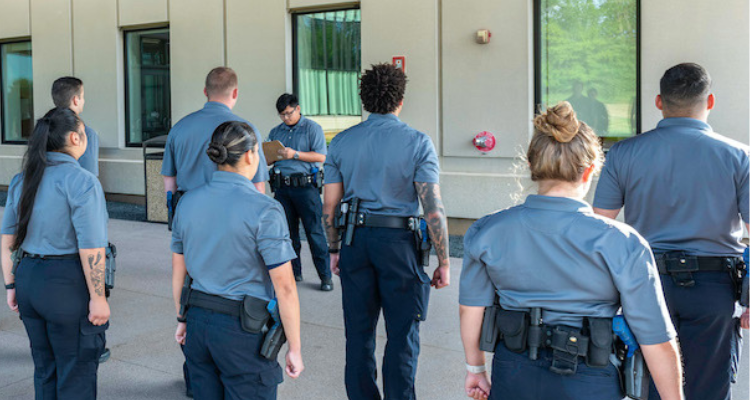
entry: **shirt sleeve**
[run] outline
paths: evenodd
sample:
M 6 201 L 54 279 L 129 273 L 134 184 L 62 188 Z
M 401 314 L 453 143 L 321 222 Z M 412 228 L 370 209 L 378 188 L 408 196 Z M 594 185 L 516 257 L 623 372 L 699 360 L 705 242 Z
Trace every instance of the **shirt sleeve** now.
M 0 229 L 0 234 L 14 235 L 16 232 L 18 221 L 18 206 L 17 202 L 20 197 L 22 185 L 21 174 L 17 174 L 11 181 L 9 188 L 2 221 L 2 226 Z
M 256 244 L 259 252 L 266 266 L 285 263 L 296 258 L 296 254 L 292 246 L 284 212 L 280 204 L 274 201 L 274 204 L 264 210 L 260 216 L 260 221 L 256 235 Z
M 742 219 L 745 223 L 750 223 L 750 188 L 749 184 L 750 176 L 750 159 L 747 150 L 743 150 L 740 165 L 740 169 L 738 172 L 738 178 L 736 184 L 738 208 Z
M 79 249 L 90 249 L 107 247 L 108 243 L 107 230 L 108 215 L 106 207 L 106 203 L 102 187 L 93 175 L 87 173 L 73 191 L 69 199 L 69 204 L 71 208 L 71 217 L 77 239 Z
M 252 126 L 255 133 L 258 145 L 259 160 L 259 164 L 258 169 L 255 175 L 252 180 L 253 183 L 258 183 L 265 182 L 269 180 L 269 175 L 266 161 L 264 153 L 262 147 L 263 140 L 258 130 L 255 126 Z
M 184 254 L 183 242 L 182 233 L 182 229 L 178 212 L 175 212 L 173 217 L 172 226 L 172 234 L 170 247 L 172 252 L 178 254 Z M 178 208 L 183 203 L 179 202 L 178 204 Z
M 597 208 L 611 210 L 618 210 L 622 208 L 624 204 L 624 194 L 619 177 L 617 151 L 617 144 L 610 149 L 607 155 L 603 169 L 597 185 L 593 206 Z
M 627 252 L 618 257 L 619 259 L 611 260 L 610 269 L 614 283 L 620 294 L 620 300 L 624 316 L 640 345 L 652 345 L 666 342 L 676 337 L 676 332 L 671 321 L 662 289 L 661 283 L 652 252 L 647 242 L 635 233 L 631 231 L 628 245 L 619 247 Z M 610 245 L 612 249 L 618 247 Z
M 437 155 L 433 144 L 429 137 L 429 136 L 423 134 L 422 141 L 419 146 L 416 158 L 417 161 L 414 182 L 430 183 L 439 183 L 440 171 Z
M 319 124 L 315 123 L 310 123 L 311 147 L 311 151 L 319 154 L 326 155 L 327 151 L 326 141 L 324 132 L 322 128 Z
M 338 142 L 335 137 L 329 149 L 328 157 L 327 155 L 324 166 L 324 183 L 326 184 L 339 183 L 343 182 L 343 177 L 338 164 Z
M 495 295 L 495 289 L 488 273 L 487 267 L 481 259 L 482 247 L 481 241 L 477 238 L 479 231 L 479 221 L 468 230 L 464 238 L 464 253 L 463 266 L 460 277 L 459 290 L 459 304 L 466 306 L 488 307 L 494 305 Z
M 87 126 L 86 129 L 87 138 L 88 142 L 86 152 L 87 157 L 86 164 L 84 168 L 93 174 L 98 177 L 99 175 L 99 136 L 95 130 Z
M 176 177 L 177 172 L 175 163 L 174 148 L 174 133 L 170 132 L 168 136 L 164 151 L 164 158 L 163 156 L 161 175 L 171 177 Z

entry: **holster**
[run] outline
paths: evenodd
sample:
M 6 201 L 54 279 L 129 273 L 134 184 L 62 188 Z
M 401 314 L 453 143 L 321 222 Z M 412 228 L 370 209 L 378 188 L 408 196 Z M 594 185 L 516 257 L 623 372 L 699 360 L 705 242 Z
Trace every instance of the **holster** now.
M 748 307 L 748 267 L 744 260 L 737 260 L 730 272 L 735 293 L 735 300 L 740 302 L 741 306 Z
M 279 188 L 281 187 L 282 177 L 280 170 L 277 168 L 273 168 L 270 171 L 269 187 L 270 186 L 272 192 L 274 192 Z
M 186 317 L 187 311 L 189 307 L 190 297 L 192 290 L 191 286 L 192 284 L 192 279 L 190 275 L 186 274 L 183 286 L 181 291 L 180 302 L 180 315 L 183 319 Z
M 13 251 L 11 255 L 12 261 L 12 269 L 11 274 L 15 276 L 18 267 L 23 257 L 23 250 L 20 248 L 16 249 L 18 250 Z
M 267 359 L 275 361 L 281 348 L 286 341 L 286 338 L 284 328 L 281 319 L 277 301 L 275 300 L 269 302 L 266 308 L 270 317 L 269 324 L 271 324 L 269 331 L 265 335 L 263 343 L 261 347 L 261 356 Z
M 420 265 L 425 266 L 429 266 L 429 258 L 432 247 L 432 243 L 431 243 L 425 220 L 420 218 L 419 221 L 419 227 L 416 229 L 414 231 L 417 242 L 418 258 Z
M 168 208 L 168 230 L 171 231 L 174 218 L 176 214 L 178 204 L 181 198 L 185 193 L 185 191 L 178 191 L 173 193 L 171 199 L 171 208 Z
M 110 242 L 105 250 L 106 255 L 105 262 L 105 288 L 109 290 L 113 289 L 115 285 L 116 259 L 117 254 L 117 250 L 115 245 Z
M 258 298 L 246 295 L 243 299 L 242 306 L 242 310 L 240 317 L 242 327 L 246 332 L 253 333 L 263 333 L 270 319 L 270 315 L 267 309 L 268 302 Z
M 495 352 L 496 347 L 499 339 L 499 331 L 497 321 L 497 316 L 500 306 L 496 304 L 485 308 L 479 346 L 480 350 L 487 352 Z
M 638 348 L 632 357 L 626 358 L 622 364 L 621 370 L 624 386 L 625 395 L 636 400 L 646 400 L 649 396 L 650 374 L 644 359 L 642 352 Z

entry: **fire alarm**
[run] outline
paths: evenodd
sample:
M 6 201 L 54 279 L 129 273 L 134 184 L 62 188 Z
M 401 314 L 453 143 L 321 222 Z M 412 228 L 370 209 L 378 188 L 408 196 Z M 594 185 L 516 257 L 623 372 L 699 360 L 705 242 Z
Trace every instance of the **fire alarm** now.
M 490 41 L 491 36 L 491 32 L 487 29 L 481 29 L 477 31 L 476 36 L 476 42 L 479 44 L 488 44 Z
M 401 69 L 404 73 L 406 72 L 405 57 L 406 56 L 395 56 L 392 58 L 393 64 L 396 68 Z
M 476 149 L 481 152 L 486 153 L 494 149 L 496 143 L 496 139 L 492 133 L 484 131 L 475 136 L 472 142 Z

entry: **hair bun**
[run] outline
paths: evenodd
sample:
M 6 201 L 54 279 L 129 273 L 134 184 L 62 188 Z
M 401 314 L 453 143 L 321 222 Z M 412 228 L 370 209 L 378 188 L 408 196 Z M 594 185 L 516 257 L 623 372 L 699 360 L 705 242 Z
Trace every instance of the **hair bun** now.
M 222 144 L 216 143 L 210 143 L 207 150 L 207 154 L 212 161 L 219 165 L 223 164 L 227 161 L 228 155 L 228 151 L 226 147 Z
M 570 103 L 566 101 L 562 101 L 553 107 L 549 108 L 543 113 L 535 117 L 534 122 L 534 126 L 539 132 L 552 137 L 557 141 L 563 143 L 571 142 L 580 129 L 580 123 L 573 108 Z

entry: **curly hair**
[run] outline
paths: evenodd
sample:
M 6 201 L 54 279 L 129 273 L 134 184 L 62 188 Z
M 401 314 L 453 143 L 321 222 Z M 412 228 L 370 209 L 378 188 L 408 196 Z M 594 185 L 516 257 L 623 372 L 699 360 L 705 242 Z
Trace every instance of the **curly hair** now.
M 406 76 L 403 71 L 389 64 L 384 63 L 382 64 L 372 65 L 370 69 L 365 71 L 362 75 L 360 85 L 360 95 L 363 106 L 365 110 L 371 113 L 384 114 L 390 113 L 396 110 L 403 99 L 407 81 Z

